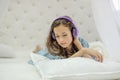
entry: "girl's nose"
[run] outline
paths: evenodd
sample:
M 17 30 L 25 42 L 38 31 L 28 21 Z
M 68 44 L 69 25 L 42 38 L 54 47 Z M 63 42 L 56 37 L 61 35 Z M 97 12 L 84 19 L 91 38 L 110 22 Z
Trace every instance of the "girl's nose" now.
M 61 37 L 60 39 L 59 37 L 59 41 L 62 42 L 65 40 Z

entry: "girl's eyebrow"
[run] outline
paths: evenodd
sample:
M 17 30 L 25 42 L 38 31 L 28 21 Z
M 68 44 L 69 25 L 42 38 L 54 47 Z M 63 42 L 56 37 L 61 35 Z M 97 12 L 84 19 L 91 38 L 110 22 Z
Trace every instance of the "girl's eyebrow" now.
M 66 32 L 61 33 L 64 34 L 66 34 Z M 59 34 L 54 34 L 57 35 Z
M 66 32 L 61 33 L 64 34 L 66 34 Z

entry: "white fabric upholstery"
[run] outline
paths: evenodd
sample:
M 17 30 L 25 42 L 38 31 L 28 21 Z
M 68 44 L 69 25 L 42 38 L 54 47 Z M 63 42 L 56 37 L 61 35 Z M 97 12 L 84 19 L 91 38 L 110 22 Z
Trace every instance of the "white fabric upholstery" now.
M 1 59 L 0 57 L 0 80 L 42 80 L 38 73 L 37 73 L 35 68 L 33 67 L 35 66 L 30 65 L 25 62 L 26 60 L 25 59 L 21 60 L 15 59 Z
M 13 49 L 10 47 L 6 45 L 0 44 L 0 58 L 10 58 L 15 57 L 15 53 Z
M 70 1 L 64 0 L 9 0 L 8 8 L 6 7 L 5 7 L 7 11 L 4 12 L 4 17 L 3 15 L 0 24 L 0 43 L 3 43 L 12 46 L 19 55 L 21 55 L 21 53 L 28 55 L 28 53 L 32 51 L 36 44 L 39 44 L 44 45 L 46 40 L 45 40 L 46 38 L 51 24 L 54 19 L 60 16 L 67 15 L 71 17 L 75 22 L 79 30 L 79 34 L 83 37 L 90 42 L 98 40 L 100 40 L 100 39 L 95 27 L 95 23 L 94 22 L 92 13 L 90 0 L 68 0 Z

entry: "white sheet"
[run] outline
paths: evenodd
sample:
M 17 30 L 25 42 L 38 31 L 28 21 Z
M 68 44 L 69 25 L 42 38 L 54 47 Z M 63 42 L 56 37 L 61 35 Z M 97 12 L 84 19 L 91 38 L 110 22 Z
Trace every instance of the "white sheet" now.
M 21 59 L 0 59 L 0 80 L 41 80 L 40 76 L 36 70 L 34 66 L 27 63 L 27 60 Z

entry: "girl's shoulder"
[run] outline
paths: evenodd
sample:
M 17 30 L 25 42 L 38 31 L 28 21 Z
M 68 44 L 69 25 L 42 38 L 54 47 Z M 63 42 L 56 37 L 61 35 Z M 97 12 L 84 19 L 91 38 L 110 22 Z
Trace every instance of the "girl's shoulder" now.
M 81 43 L 83 47 L 88 48 L 89 46 L 89 45 L 88 41 L 83 38 L 84 37 L 78 36 L 78 38 Z
M 44 56 L 52 60 L 57 59 L 62 59 L 63 57 L 55 55 L 52 54 L 48 52 L 47 48 L 43 48 L 45 49 L 42 49 L 36 54 Z

